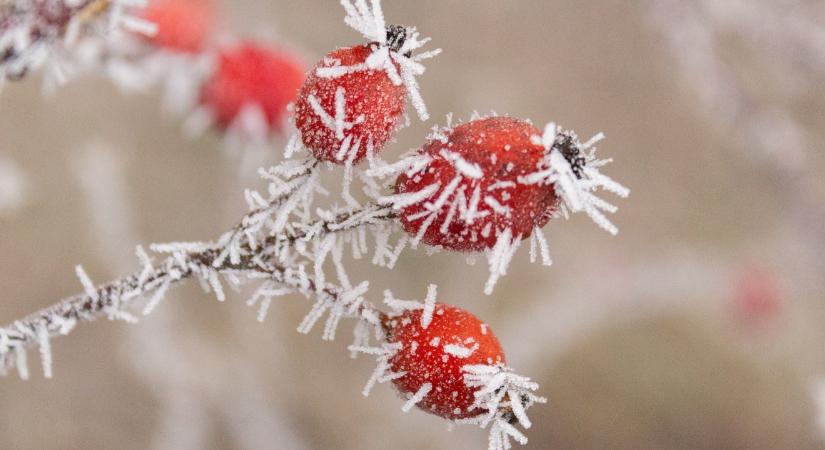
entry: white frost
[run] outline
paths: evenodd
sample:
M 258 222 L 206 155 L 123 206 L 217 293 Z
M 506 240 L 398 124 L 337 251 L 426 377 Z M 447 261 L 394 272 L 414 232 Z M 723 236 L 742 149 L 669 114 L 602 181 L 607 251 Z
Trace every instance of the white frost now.
M 432 385 L 429 383 L 424 383 L 416 392 L 402 407 L 402 411 L 406 413 L 410 411 L 415 405 L 422 401 L 427 394 L 432 390 Z
M 437 285 L 431 283 L 428 287 L 427 295 L 424 302 L 423 313 L 421 319 L 421 328 L 427 329 L 432 321 L 435 307 L 436 303 L 437 289 Z
M 527 443 L 527 439 L 522 432 L 509 423 L 512 416 L 523 428 L 528 429 L 533 425 L 525 413 L 534 403 L 545 403 L 546 399 L 533 393 L 538 389 L 538 384 L 526 377 L 515 374 L 511 368 L 500 365 L 467 365 L 462 368 L 465 383 L 468 387 L 477 389 L 474 394 L 475 400 L 470 410 L 479 409 L 486 412 L 476 417 L 459 422 L 476 424 L 484 428 L 491 424 L 489 435 L 489 450 L 505 450 L 511 447 L 510 440 L 511 438 L 523 445 Z
M 485 294 L 490 295 L 499 279 L 506 274 L 507 270 L 512 259 L 521 242 L 521 240 L 512 236 L 512 230 L 507 229 L 498 234 L 497 240 L 493 248 L 487 252 L 488 265 L 490 274 L 484 289 Z
M 460 345 L 452 344 L 448 344 L 444 346 L 445 353 L 449 354 L 458 358 L 467 358 L 473 354 L 479 347 L 479 344 L 476 343 L 473 347 L 465 347 Z
M 532 174 L 519 178 L 522 184 L 553 184 L 556 192 L 561 199 L 565 210 L 572 212 L 584 212 L 599 226 L 613 235 L 618 234 L 618 229 L 605 217 L 604 212 L 615 213 L 617 208 L 593 194 L 597 189 L 603 189 L 625 199 L 630 193 L 628 189 L 599 171 L 599 167 L 606 165 L 611 160 L 596 160 L 594 145 L 605 137 L 601 132 L 582 145 L 572 134 L 570 134 L 584 161 L 584 165 L 577 175 L 570 163 L 556 146 L 559 127 L 553 122 L 546 126 L 542 136 L 534 136 L 533 142 L 542 145 L 548 153 L 543 168 Z
M 376 356 L 377 365 L 364 388 L 362 392 L 363 396 L 368 396 L 375 384 L 388 381 L 404 375 L 388 371 L 390 367 L 389 360 L 403 347 L 398 343 L 389 344 L 385 343 L 380 347 L 362 347 L 350 346 L 349 350 L 356 353 L 361 353 Z

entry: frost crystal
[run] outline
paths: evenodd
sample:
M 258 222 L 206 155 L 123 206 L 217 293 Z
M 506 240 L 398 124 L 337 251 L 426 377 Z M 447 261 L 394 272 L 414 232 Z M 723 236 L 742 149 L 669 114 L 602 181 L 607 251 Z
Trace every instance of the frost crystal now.
M 368 396 L 375 384 L 380 383 L 387 382 L 405 375 L 405 373 L 395 373 L 390 371 L 390 365 L 389 361 L 403 346 L 399 343 L 385 343 L 380 347 L 364 347 L 350 346 L 349 350 L 355 353 L 361 353 L 376 356 L 377 365 L 361 393 L 365 396 Z M 421 396 L 422 400 L 427 392 L 425 392 Z M 413 405 L 419 401 L 419 398 Z
M 448 344 L 444 346 L 444 351 L 449 354 L 458 358 L 467 358 L 473 354 L 479 347 L 479 344 L 476 343 L 470 348 L 459 345 L 453 344 Z
M 424 383 L 418 390 L 402 407 L 402 411 L 406 413 L 410 411 L 414 406 L 423 400 L 426 396 L 432 389 L 432 385 L 429 383 Z
M 49 336 L 47 326 L 43 324 L 37 329 L 37 333 L 39 346 L 44 375 L 45 378 L 52 378 L 52 356 Z
M 521 178 L 520 182 L 527 184 L 553 184 L 557 194 L 563 202 L 563 207 L 572 212 L 584 212 L 599 226 L 615 236 L 619 230 L 605 217 L 604 212 L 615 213 L 618 208 L 593 194 L 598 189 L 603 189 L 626 199 L 630 192 L 628 189 L 600 172 L 599 168 L 611 162 L 611 160 L 598 160 L 595 155 L 596 149 L 594 145 L 605 137 L 600 133 L 584 143 L 580 143 L 575 133 L 567 131 L 561 133 L 555 123 L 548 123 L 542 136 L 534 136 L 534 144 L 543 145 L 548 153 L 545 162 L 539 171 Z
M 87 296 L 94 301 L 100 300 L 98 294 L 94 284 L 88 275 L 85 270 L 81 265 L 77 265 L 75 269 L 76 270 L 76 274 L 82 285 L 85 291 Z
M 401 300 L 395 298 L 390 290 L 386 290 L 385 293 L 384 303 L 395 311 L 398 312 L 413 310 L 423 309 L 424 306 L 419 301 Z
M 433 315 L 435 308 L 437 292 L 437 286 L 434 284 L 429 284 L 427 295 L 425 299 L 423 309 L 423 313 L 421 319 L 421 326 L 423 329 L 427 329 L 432 321 Z
M 522 445 L 528 443 L 525 435 L 511 424 L 516 422 L 526 429 L 530 428 L 532 424 L 525 412 L 535 403 L 545 403 L 547 399 L 533 394 L 538 388 L 538 384 L 526 377 L 515 374 L 511 369 L 502 365 L 468 365 L 463 367 L 465 384 L 469 387 L 478 389 L 475 393 L 475 401 L 470 410 L 479 409 L 486 412 L 477 417 L 461 420 L 460 423 L 467 423 L 476 424 L 484 428 L 490 425 L 489 440 L 489 450 L 503 450 L 511 448 L 510 439 L 514 439 Z
M 521 241 L 513 238 L 511 230 L 508 229 L 499 234 L 495 245 L 487 254 L 490 275 L 484 287 L 485 294 L 490 295 L 499 279 L 506 274 L 510 262 L 519 246 Z

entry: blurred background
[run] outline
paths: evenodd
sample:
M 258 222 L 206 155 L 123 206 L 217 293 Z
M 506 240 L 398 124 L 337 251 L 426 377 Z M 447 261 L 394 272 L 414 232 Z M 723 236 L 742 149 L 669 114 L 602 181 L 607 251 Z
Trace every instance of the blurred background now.
M 490 297 L 481 292 L 487 268 L 455 255 L 407 252 L 393 271 L 366 265 L 353 268 L 353 280 L 371 279 L 372 296 L 391 286 L 400 297 L 422 297 L 429 283 L 438 283 L 440 299 L 471 310 L 494 328 L 513 367 L 539 381 L 550 404 L 534 407 L 527 449 L 784 449 L 825 448 L 825 176 L 825 3 L 817 0 L 568 1 L 564 0 L 384 1 L 389 20 L 415 25 L 445 52 L 430 62 L 420 84 L 434 120 L 412 123 L 387 151 L 388 158 L 420 145 L 433 123 L 444 123 L 447 112 L 466 119 L 475 109 L 559 123 L 586 136 L 604 131 L 600 154 L 617 160 L 606 172 L 633 190 L 614 219 L 622 232 L 614 239 L 583 218 L 553 222 L 545 229 L 556 264 L 550 268 L 530 264 L 523 250 Z M 375 366 L 369 358 L 349 359 L 347 335 L 332 343 L 294 331 L 309 305 L 300 297 L 283 298 L 260 325 L 240 295 L 220 304 L 192 283 L 179 289 L 138 325 L 101 320 L 53 342 L 55 378 L 45 381 L 34 363 L 29 382 L 11 376 L 0 380 L 0 448 L 458 449 L 486 449 L 486 432 L 467 425 L 448 432 L 447 422 L 419 411 L 403 414 L 393 389 L 383 384 L 364 399 L 360 390 Z M 263 186 L 256 178 L 239 174 L 237 158 L 228 157 L 218 134 L 186 139 L 179 121 L 160 114 L 160 94 L 124 96 L 103 77 L 84 77 L 45 97 L 38 77 L 30 77 L 0 93 L 0 322 L 6 323 L 81 290 L 73 269 L 79 262 L 100 282 L 137 269 L 135 244 L 216 238 L 244 213 L 243 188 Z M 308 67 L 334 47 L 362 42 L 342 21 L 343 10 L 334 0 L 236 0 L 220 3 L 224 32 L 253 36 L 300 54 Z M 279 147 L 267 159 L 279 161 Z

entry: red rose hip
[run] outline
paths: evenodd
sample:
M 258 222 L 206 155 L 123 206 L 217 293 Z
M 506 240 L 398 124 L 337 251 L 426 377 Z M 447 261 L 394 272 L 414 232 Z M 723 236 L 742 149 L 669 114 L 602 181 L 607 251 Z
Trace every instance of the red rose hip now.
M 300 62 L 292 55 L 284 51 L 268 48 L 252 42 L 244 42 L 220 52 L 215 72 L 202 88 L 201 95 L 201 105 L 211 111 L 218 126 L 228 128 L 246 106 L 258 107 L 264 116 L 271 130 L 281 131 L 286 118 L 288 104 L 293 101 L 304 78 L 304 73 Z
M 465 384 L 463 367 L 467 365 L 496 365 L 505 363 L 504 353 L 499 342 L 487 325 L 467 311 L 448 305 L 436 303 L 430 320 L 427 324 L 422 310 L 407 311 L 388 320 L 388 342 L 398 344 L 400 349 L 388 360 L 393 373 L 405 373 L 392 381 L 400 393 L 411 399 L 406 408 L 411 407 L 413 401 L 421 410 L 452 420 L 474 417 L 486 411 L 478 408 L 471 408 L 475 400 L 474 394 L 478 388 L 471 388 Z
M 157 25 L 157 31 L 153 36 L 145 38 L 155 45 L 169 50 L 187 53 L 194 53 L 200 51 L 207 41 L 215 26 L 217 13 L 215 5 L 213 0 L 151 0 L 141 12 L 143 18 Z
M 379 48 L 377 43 L 335 50 L 324 58 L 311 72 L 301 88 L 295 106 L 294 119 L 304 144 L 318 160 L 339 163 L 358 163 L 366 156 L 369 148 L 376 153 L 381 150 L 392 137 L 398 127 L 406 106 L 406 91 L 404 85 L 394 83 L 384 69 L 368 69 L 365 63 Z
M 418 153 L 428 158 L 428 162 L 420 171 L 403 173 L 397 179 L 395 187 L 397 194 L 421 195 L 419 200 L 403 206 L 401 213 L 401 222 L 406 232 L 427 244 L 457 251 L 479 251 L 493 248 L 501 236 L 514 240 L 528 238 L 536 227 L 542 228 L 556 211 L 558 200 L 552 185 L 523 183 L 523 177 L 537 171 L 544 162 L 546 152 L 543 146 L 534 142 L 541 132 L 528 122 L 506 117 L 491 117 L 462 124 L 430 140 Z

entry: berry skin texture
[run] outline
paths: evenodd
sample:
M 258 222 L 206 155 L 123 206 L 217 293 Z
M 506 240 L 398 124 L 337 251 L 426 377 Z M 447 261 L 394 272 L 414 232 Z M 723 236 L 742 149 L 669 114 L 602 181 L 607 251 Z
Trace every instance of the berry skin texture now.
M 387 342 L 401 344 L 401 349 L 389 360 L 392 371 L 396 373 L 407 372 L 403 376 L 392 381 L 402 396 L 412 396 L 428 382 L 431 387 L 430 391 L 415 405 L 422 410 L 450 420 L 469 418 L 485 413 L 483 409 L 470 409 L 474 402 L 474 393 L 478 388 L 468 388 L 464 381 L 462 368 L 466 365 L 492 365 L 506 363 L 504 353 L 498 340 L 489 327 L 469 312 L 446 304 L 436 303 L 431 323 L 425 329 L 422 325 L 422 310 L 407 311 L 389 320 L 390 329 Z
M 412 174 L 402 173 L 396 181 L 396 194 L 413 193 L 439 182 L 439 188 L 427 198 L 402 209 L 401 222 L 406 232 L 414 236 L 421 236 L 423 243 L 456 251 L 470 252 L 487 250 L 495 245 L 499 234 L 509 229 L 513 239 L 524 239 L 530 236 L 534 229 L 546 225 L 558 207 L 559 201 L 552 185 L 521 183 L 520 178 L 536 171 L 544 161 L 545 149 L 530 138 L 541 136 L 541 132 L 529 123 L 509 117 L 489 117 L 460 125 L 445 133 L 446 139 L 431 139 L 419 152 L 433 158 L 423 170 Z M 428 214 L 428 205 L 435 205 L 439 208 Z M 424 225 L 427 229 L 421 234 Z
M 406 106 L 406 92 L 403 85 L 395 85 L 384 70 L 358 70 L 331 77 L 319 77 L 316 69 L 336 66 L 352 66 L 363 64 L 375 49 L 376 44 L 337 49 L 326 56 L 311 72 L 302 86 L 295 106 L 294 117 L 295 124 L 300 132 L 303 143 L 318 160 L 343 164 L 349 160 L 356 164 L 366 157 L 370 142 L 376 155 L 393 136 L 398 127 Z M 351 152 L 341 152 L 342 145 L 348 145 Z M 343 103 L 336 96 L 343 89 Z M 319 116 L 318 105 L 328 117 Z M 357 144 L 357 151 L 351 150 Z M 343 111 L 343 122 L 340 116 Z
M 301 64 L 294 56 L 284 51 L 268 48 L 252 42 L 245 42 L 220 52 L 215 72 L 202 88 L 201 95 L 201 105 L 206 107 L 214 114 L 217 125 L 223 128 L 229 127 L 245 106 L 258 106 L 264 114 L 270 129 L 281 131 L 286 120 L 287 107 L 295 98 L 297 91 L 304 79 L 304 72 Z
M 203 48 L 214 28 L 217 21 L 217 13 L 213 0 L 152 0 L 142 11 L 143 18 L 157 25 L 157 33 L 153 36 L 145 38 L 154 45 L 173 51 L 184 53 L 197 53 Z

